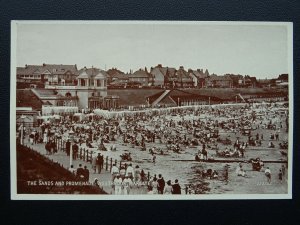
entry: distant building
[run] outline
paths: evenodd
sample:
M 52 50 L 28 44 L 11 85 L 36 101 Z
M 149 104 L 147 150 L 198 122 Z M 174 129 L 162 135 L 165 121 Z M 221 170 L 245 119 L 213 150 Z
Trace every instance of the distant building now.
M 161 63 L 160 65 L 159 63 L 156 67 L 152 68 L 151 67 L 150 73 L 152 74 L 153 80 L 153 86 L 160 86 L 160 87 L 164 86 L 165 80 L 166 71 L 167 69 L 162 67 Z
M 205 78 L 205 85 L 206 87 L 219 88 L 231 88 L 233 87 L 233 83 L 232 79 L 228 76 L 219 76 L 212 74 L 214 75 L 208 76 L 210 77 Z
M 194 72 L 190 70 L 189 69 L 188 74 L 192 80 L 193 82 L 193 87 L 196 87 L 194 88 L 198 87 L 198 77 L 193 73 Z
M 112 68 L 106 71 L 107 75 L 107 81 L 109 85 L 112 81 L 116 80 L 116 77 L 121 74 L 125 74 L 124 73 L 116 68 Z
M 172 67 L 162 67 L 161 71 L 163 72 L 165 78 L 164 82 L 164 86 L 167 88 L 175 88 L 176 86 L 177 77 L 176 76 L 176 69 Z
M 195 70 L 189 69 L 188 71 L 189 75 L 192 79 L 194 84 L 194 87 L 198 87 L 203 88 L 205 85 L 205 79 L 207 76 L 208 75 L 204 73 L 202 69 L 199 69 Z
M 132 74 L 129 74 L 128 77 L 128 83 L 138 83 L 142 86 L 151 86 L 152 84 L 152 75 L 147 72 L 147 71 L 140 69 L 136 71 Z
M 223 102 L 223 100 L 217 97 L 211 96 L 202 95 L 191 92 L 189 90 L 185 90 L 171 89 L 173 90 L 168 90 L 162 91 L 156 94 L 149 96 L 146 97 L 150 106 L 154 107 L 161 106 L 173 107 L 176 106 L 184 106 L 201 105 L 218 104 Z
M 181 66 L 180 67 L 176 72 L 175 74 L 177 78 L 176 83 L 176 87 L 185 88 L 190 88 L 194 86 L 194 83 L 192 77 L 190 77 L 188 73 L 184 68 L 185 67 Z
M 113 88 L 124 88 L 126 87 L 129 80 L 129 78 L 127 74 L 121 73 L 116 73 L 113 75 L 111 75 L 111 82 L 110 82 L 108 87 Z
M 262 88 L 269 87 L 271 87 L 272 81 L 272 79 L 259 79 L 258 81 L 258 85 Z
M 77 95 L 79 98 L 79 107 L 82 108 L 88 107 L 89 108 L 99 108 L 103 107 L 103 98 L 107 96 L 107 73 L 103 70 L 102 70 L 95 68 L 84 68 L 79 71 L 79 75 L 77 78 L 77 85 L 76 89 Z
M 86 68 L 86 67 L 78 71 L 79 75 L 76 80 L 76 85 L 47 85 L 45 89 L 49 91 L 51 90 L 54 92 L 49 95 L 43 94 L 44 90 L 33 90 L 37 95 L 45 101 L 46 99 L 52 106 L 60 106 L 62 105 L 72 107 L 76 106 L 80 109 L 90 108 L 92 109 L 99 108 L 103 108 L 107 109 L 114 108 L 118 106 L 118 96 L 107 96 L 107 73 L 103 70 L 96 68 Z
M 276 80 L 275 79 L 276 86 L 284 87 L 288 86 L 288 74 L 281 74 L 281 76 L 280 74 Z
M 44 64 L 42 65 L 25 65 L 25 67 L 17 67 L 17 82 L 32 83 L 40 82 L 42 83 L 46 83 L 52 85 L 74 85 L 74 81 L 75 81 L 78 74 L 77 66 L 75 65 L 50 64 Z
M 244 87 L 243 86 L 244 82 L 244 78 L 243 75 L 237 74 L 239 75 L 231 74 L 225 74 L 224 76 L 230 77 L 230 78 L 232 81 L 232 86 L 236 88 Z
M 284 82 L 288 82 L 289 78 L 288 80 L 288 74 L 280 74 L 277 79 L 277 81 L 281 82 L 280 83 Z

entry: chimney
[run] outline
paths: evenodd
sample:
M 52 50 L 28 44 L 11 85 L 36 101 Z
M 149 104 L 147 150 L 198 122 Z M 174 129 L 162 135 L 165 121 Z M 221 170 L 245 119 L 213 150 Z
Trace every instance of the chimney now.
M 28 68 L 28 66 L 29 65 L 25 64 L 25 68 Z
M 162 68 L 162 64 L 158 64 L 157 67 Z
M 43 67 L 46 66 L 45 62 L 44 64 L 43 62 Z
M 196 70 L 200 73 L 202 71 L 199 69 Z
M 184 67 L 182 66 L 180 66 L 179 69 L 184 69 Z
M 188 72 L 191 73 L 193 72 L 192 69 L 188 69 Z

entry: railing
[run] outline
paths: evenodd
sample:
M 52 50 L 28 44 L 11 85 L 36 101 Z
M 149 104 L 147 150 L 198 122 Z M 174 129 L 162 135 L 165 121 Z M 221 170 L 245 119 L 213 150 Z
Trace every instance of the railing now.
M 106 169 L 104 170 L 107 171 L 111 172 L 111 170 L 114 164 L 118 166 L 120 168 L 123 166 L 126 170 L 129 162 L 130 163 L 132 162 L 128 161 L 118 160 L 111 157 L 106 156 L 103 161 L 102 169 Z M 81 147 L 79 147 L 78 151 L 73 157 L 74 160 L 78 160 L 78 159 L 85 162 L 92 163 L 93 159 L 93 154 L 96 152 L 93 150 L 91 150 L 87 148 Z M 65 141 L 61 139 L 54 139 L 54 141 L 56 145 L 58 151 L 61 151 L 66 152 L 66 141 Z M 150 173 L 148 170 L 146 177 L 147 177 L 147 182 L 150 178 Z

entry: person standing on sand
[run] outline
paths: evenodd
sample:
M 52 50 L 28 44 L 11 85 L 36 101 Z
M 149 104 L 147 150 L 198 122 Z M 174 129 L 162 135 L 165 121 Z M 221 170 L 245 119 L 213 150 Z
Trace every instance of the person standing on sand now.
M 77 180 L 84 181 L 84 169 L 82 168 L 82 164 L 79 164 L 79 167 L 77 168 L 76 175 Z
M 34 143 L 35 134 L 36 133 L 32 132 L 31 133 L 29 136 L 30 144 L 33 145 Z
M 77 160 L 77 156 L 79 148 L 76 142 L 76 140 L 72 147 L 73 151 L 73 160 Z
M 84 171 L 83 172 L 84 176 L 84 180 L 88 182 L 89 180 L 89 169 L 87 169 L 87 166 L 84 166 Z
M 229 166 L 227 163 L 224 168 L 224 179 L 227 185 L 229 181 L 228 182 L 229 177 L 229 173 L 228 170 Z
M 172 186 L 172 194 L 181 194 L 181 188 L 178 182 L 178 179 L 176 179 L 174 184 Z
M 267 178 L 268 183 L 271 183 L 271 171 L 268 166 L 265 171 L 265 174 Z
M 143 169 L 142 169 L 140 173 L 140 180 L 142 183 L 146 181 L 146 175 Z
M 48 136 L 46 131 L 43 136 L 43 141 L 44 143 L 48 143 Z
M 285 175 L 286 169 L 284 165 L 282 165 L 281 168 L 283 177 L 285 177 Z
M 122 179 L 119 174 L 118 174 L 114 181 L 115 193 L 115 195 L 121 195 L 122 193 Z
M 130 193 L 131 188 L 133 184 L 133 183 L 130 177 L 126 175 L 124 181 L 123 179 L 122 185 L 124 189 L 123 188 L 124 192 L 124 195 L 129 195 Z
M 73 174 L 76 175 L 76 170 L 72 164 L 68 170 Z
M 158 192 L 159 194 L 163 194 L 164 189 L 165 185 L 165 183 L 164 179 L 160 173 L 158 176 L 158 181 L 157 179 L 158 184 L 158 188 L 157 186 Z
M 92 168 L 94 171 L 94 175 L 96 173 L 97 165 L 97 156 L 94 156 L 92 159 Z
M 126 176 L 128 176 L 132 181 L 135 175 L 134 174 L 134 170 L 131 163 L 130 163 L 128 167 L 126 169 Z
M 102 162 L 103 164 L 102 158 L 100 153 L 98 153 L 98 155 L 96 159 L 96 165 L 98 174 L 102 173 L 101 172 L 102 166 Z
M 168 180 L 167 183 L 168 184 L 164 187 L 163 194 L 170 195 L 171 195 L 173 190 L 172 189 L 171 180 Z
M 97 178 L 95 178 L 93 184 L 95 186 L 101 189 L 102 189 L 99 181 Z
M 66 146 L 66 150 L 67 156 L 70 156 L 70 153 L 71 143 L 69 139 L 67 139 Z
M 119 172 L 120 174 L 121 179 L 123 180 L 125 178 L 126 172 L 125 166 L 122 165 Z
M 158 178 L 154 177 L 152 182 L 151 183 L 152 190 L 152 194 L 158 194 L 158 184 L 157 179 Z
M 156 157 L 154 153 L 152 153 L 152 157 L 153 155 L 152 160 L 152 161 L 155 166 L 156 161 Z
M 135 170 L 135 179 L 134 179 L 136 184 L 139 186 L 139 182 L 141 181 L 141 172 L 138 165 L 136 165 Z
M 279 171 L 278 178 L 281 184 L 282 184 L 283 176 L 282 170 L 280 168 Z
M 119 168 L 115 165 L 117 164 L 113 164 L 113 166 L 111 170 L 112 180 L 113 182 L 114 180 L 117 176 L 119 173 Z

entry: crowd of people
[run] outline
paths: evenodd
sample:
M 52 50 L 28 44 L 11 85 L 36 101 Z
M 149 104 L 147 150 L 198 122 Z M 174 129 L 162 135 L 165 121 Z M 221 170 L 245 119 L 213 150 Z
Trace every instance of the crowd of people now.
M 89 169 L 88 170 L 87 166 L 82 167 L 82 164 L 79 164 L 78 168 L 76 170 L 73 165 L 70 165 L 69 171 L 75 175 L 78 181 L 90 182 L 89 181 L 90 172 Z
M 59 120 L 45 121 L 41 122 L 40 126 L 29 132 L 29 138 L 32 145 L 41 142 L 45 144 L 46 154 L 55 154 L 57 150 L 57 139 L 63 140 L 67 154 L 69 156 L 71 144 L 73 152 L 73 159 L 76 160 L 79 147 L 83 145 L 88 148 L 92 148 L 101 151 L 118 151 L 119 145 L 124 144 L 135 147 L 136 151 L 149 151 L 155 165 L 156 155 L 173 154 L 184 152 L 186 148 L 196 146 L 199 150 L 196 154 L 196 160 L 204 161 L 214 157 L 239 157 L 244 158 L 246 150 L 249 146 L 262 146 L 264 142 L 264 130 L 268 130 L 270 137 L 266 147 L 275 148 L 274 142 L 281 140 L 280 133 L 284 127 L 288 127 L 288 111 L 286 107 L 284 113 L 275 111 L 276 107 L 282 107 L 274 103 L 266 104 L 230 106 L 206 107 L 171 109 L 162 112 L 154 111 L 131 113 L 122 116 L 117 115 L 112 118 L 105 118 L 101 116 L 88 116 L 83 120 L 74 120 L 71 115 Z M 123 194 L 130 194 L 130 186 L 144 180 L 139 167 L 133 168 L 130 163 L 127 168 L 119 168 L 114 164 L 112 168 L 112 180 L 115 192 L 120 194 L 123 189 Z M 162 188 L 160 175 L 152 177 L 149 187 L 153 194 L 162 194 L 173 193 L 178 194 L 178 179 L 172 184 L 169 179 Z M 99 152 L 91 161 L 94 173 L 100 173 L 103 168 L 103 156 Z M 246 176 L 245 171 L 241 168 L 236 172 L 240 176 Z M 212 171 L 212 177 L 218 178 L 218 171 Z M 110 150 L 104 146 L 108 143 L 113 144 Z M 232 137 L 226 133 L 233 135 L 235 140 L 231 143 Z M 224 132 L 227 139 L 221 139 Z M 156 143 L 163 147 L 153 147 Z M 79 172 L 85 180 L 87 176 Z M 74 134 L 71 141 L 70 132 Z M 249 131 L 245 136 L 245 130 Z M 215 152 L 209 151 L 214 148 Z
M 131 163 L 123 165 L 119 168 L 115 163 L 111 169 L 112 181 L 112 185 L 114 189 L 114 193 L 117 195 L 129 195 L 131 188 L 135 187 L 138 188 L 143 186 L 147 188 L 149 194 L 181 194 L 181 188 L 177 178 L 174 183 L 175 184 L 171 184 L 171 180 L 165 181 L 160 173 L 156 178 L 156 174 L 148 178 L 145 173 L 143 169 L 141 169 L 137 164 L 134 168 Z

